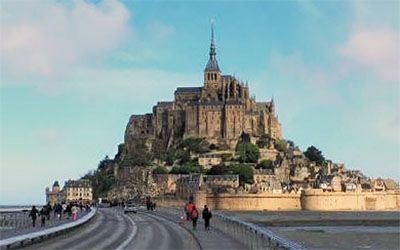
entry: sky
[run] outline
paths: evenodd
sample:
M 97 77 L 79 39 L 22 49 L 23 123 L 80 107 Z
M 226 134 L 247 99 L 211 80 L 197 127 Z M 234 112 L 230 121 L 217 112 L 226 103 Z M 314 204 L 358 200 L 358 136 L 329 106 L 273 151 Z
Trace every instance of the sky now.
M 45 202 L 45 187 L 58 180 L 62 183 L 67 180 L 81 177 L 88 171 L 96 168 L 99 161 L 107 155 L 113 157 L 117 151 L 117 145 L 123 141 L 124 131 L 130 115 L 151 112 L 153 105 L 160 100 L 171 100 L 177 86 L 201 86 L 210 43 L 210 20 L 214 19 L 218 61 L 223 74 L 231 74 L 249 83 L 251 93 L 259 101 L 274 99 L 278 116 L 282 125 L 284 138 L 292 140 L 303 150 L 312 144 L 320 149 L 326 157 L 351 169 L 360 169 L 370 177 L 390 177 L 400 181 L 400 1 L 133 1 L 100 1 L 0 0 L 0 204 L 39 204 Z

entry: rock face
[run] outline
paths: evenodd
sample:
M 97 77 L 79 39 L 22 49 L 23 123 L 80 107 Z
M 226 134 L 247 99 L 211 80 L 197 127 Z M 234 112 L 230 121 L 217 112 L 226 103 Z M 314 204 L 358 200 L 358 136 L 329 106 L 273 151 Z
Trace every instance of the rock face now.
M 118 181 L 118 185 L 115 185 L 112 190 L 108 194 L 108 198 L 111 200 L 126 200 L 137 196 L 141 196 L 145 195 L 154 196 L 159 194 L 159 190 L 158 186 L 154 180 L 153 177 L 151 168 L 135 166 L 127 167 L 119 168 L 118 172 L 116 177 Z
M 160 140 L 167 147 L 173 144 L 176 139 L 188 137 L 203 138 L 210 143 L 222 148 L 234 148 L 242 132 L 255 136 L 266 134 L 275 139 L 282 139 L 281 126 L 275 113 L 275 106 L 273 100 L 266 102 L 256 102 L 254 97 L 250 97 L 248 85 L 243 83 L 235 77 L 230 75 L 222 75 L 217 62 L 215 50 L 214 41 L 211 41 L 210 56 L 204 72 L 204 83 L 202 87 L 181 87 L 176 89 L 174 101 L 159 102 L 153 108 L 153 112 L 142 115 L 132 115 L 126 128 L 125 137 L 125 147 L 128 154 L 138 140 L 143 142 L 150 147 L 153 140 Z

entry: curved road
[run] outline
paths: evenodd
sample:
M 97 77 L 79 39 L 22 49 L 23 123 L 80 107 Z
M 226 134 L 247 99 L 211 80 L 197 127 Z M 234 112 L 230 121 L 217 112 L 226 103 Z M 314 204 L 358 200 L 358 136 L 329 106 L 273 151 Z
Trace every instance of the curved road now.
M 28 245 L 23 249 L 192 249 L 199 248 L 196 242 L 190 233 L 178 225 L 161 218 L 143 213 L 124 215 L 121 209 L 100 208 L 96 216 L 87 224 L 68 233 L 32 245 Z

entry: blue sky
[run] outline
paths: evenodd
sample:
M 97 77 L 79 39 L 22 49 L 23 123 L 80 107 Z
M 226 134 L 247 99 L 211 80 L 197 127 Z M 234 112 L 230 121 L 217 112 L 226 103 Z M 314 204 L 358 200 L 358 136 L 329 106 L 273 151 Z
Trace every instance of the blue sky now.
M 137 1 L 0 1 L 0 58 L 1 62 L 0 91 L 0 204 L 44 203 L 44 188 L 56 180 L 63 182 L 69 178 L 77 178 L 97 166 L 98 161 L 106 155 L 113 156 L 123 139 L 124 130 L 130 114 L 150 112 L 157 100 L 171 100 L 176 86 L 202 86 L 202 71 L 207 61 L 210 36 L 210 19 L 214 18 L 219 65 L 224 74 L 232 74 L 249 83 L 251 92 L 260 102 L 274 97 L 285 138 L 292 140 L 304 150 L 311 144 L 321 149 L 326 157 L 346 164 L 347 168 L 359 169 L 370 176 L 400 178 L 400 59 L 399 24 L 399 1 Z

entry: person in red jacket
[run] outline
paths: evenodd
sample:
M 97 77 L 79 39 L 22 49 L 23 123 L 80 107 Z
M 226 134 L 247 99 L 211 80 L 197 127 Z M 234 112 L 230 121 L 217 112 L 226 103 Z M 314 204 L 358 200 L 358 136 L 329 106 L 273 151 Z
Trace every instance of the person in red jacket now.
M 187 217 L 187 220 L 190 220 L 191 218 L 191 214 L 193 210 L 193 205 L 191 201 L 189 201 L 186 205 L 185 209 Z
M 196 230 L 198 217 L 199 216 L 198 209 L 197 211 L 196 206 L 193 206 L 192 212 L 191 213 L 191 217 L 193 225 L 193 230 Z

